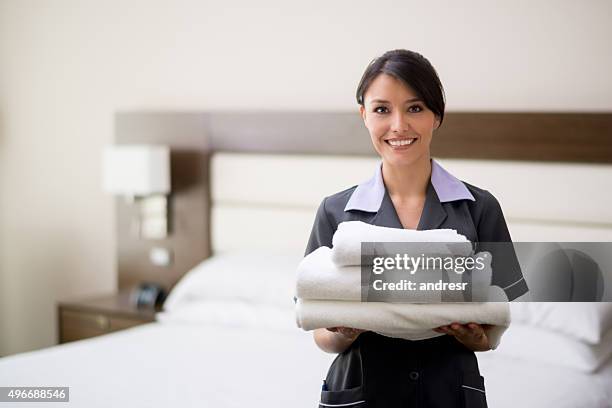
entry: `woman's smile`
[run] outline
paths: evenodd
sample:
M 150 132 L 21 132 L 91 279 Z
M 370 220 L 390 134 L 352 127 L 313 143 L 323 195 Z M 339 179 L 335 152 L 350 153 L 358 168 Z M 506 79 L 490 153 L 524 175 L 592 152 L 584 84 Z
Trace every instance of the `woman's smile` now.
M 385 143 L 390 146 L 392 150 L 398 151 L 402 151 L 407 150 L 415 143 L 417 142 L 418 138 L 391 138 L 393 139 L 388 139 L 384 140 Z

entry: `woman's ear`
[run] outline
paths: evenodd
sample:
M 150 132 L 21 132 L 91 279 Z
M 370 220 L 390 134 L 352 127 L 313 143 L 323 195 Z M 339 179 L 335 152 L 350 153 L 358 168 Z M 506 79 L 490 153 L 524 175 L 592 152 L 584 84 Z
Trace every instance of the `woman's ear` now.
M 440 125 L 441 122 L 439 117 L 437 116 L 436 116 L 434 124 L 434 130 L 437 130 Z
M 366 118 L 366 111 L 364 106 L 362 105 L 359 106 L 359 111 L 362 118 L 365 124 Z

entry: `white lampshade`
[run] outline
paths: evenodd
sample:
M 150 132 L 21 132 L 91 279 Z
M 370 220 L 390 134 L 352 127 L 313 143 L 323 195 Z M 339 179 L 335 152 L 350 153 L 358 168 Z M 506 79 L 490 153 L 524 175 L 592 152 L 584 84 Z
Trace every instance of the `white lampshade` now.
M 103 162 L 103 184 L 105 192 L 128 196 L 145 196 L 153 194 L 168 194 L 170 190 L 170 151 L 168 146 L 154 145 L 115 145 L 105 148 Z

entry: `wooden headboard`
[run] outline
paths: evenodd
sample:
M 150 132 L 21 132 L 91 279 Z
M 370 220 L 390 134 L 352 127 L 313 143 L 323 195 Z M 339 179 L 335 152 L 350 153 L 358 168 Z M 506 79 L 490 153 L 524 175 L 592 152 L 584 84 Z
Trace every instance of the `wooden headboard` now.
M 142 281 L 157 282 L 170 289 L 189 269 L 211 255 L 211 214 L 210 157 L 215 152 L 234 152 L 252 154 L 280 154 L 321 156 L 376 157 L 368 134 L 357 112 L 120 112 L 115 117 L 115 144 L 143 143 L 168 145 L 171 149 L 172 192 L 169 203 L 170 235 L 164 240 L 141 240 L 131 234 L 128 227 L 133 208 L 118 197 L 116 201 L 117 242 L 119 289 L 128 288 Z M 612 113 L 448 113 L 441 128 L 436 132 L 432 144 L 432 155 L 439 158 L 478 160 L 607 164 L 612 163 Z M 148 258 L 149 250 L 157 245 L 173 250 L 173 265 L 165 268 L 152 265 Z

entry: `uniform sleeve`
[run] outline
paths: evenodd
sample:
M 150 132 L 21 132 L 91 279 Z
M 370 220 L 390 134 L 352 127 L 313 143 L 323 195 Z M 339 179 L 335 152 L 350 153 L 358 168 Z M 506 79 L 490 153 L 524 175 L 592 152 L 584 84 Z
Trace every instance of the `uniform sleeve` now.
M 325 207 L 327 198 L 321 203 L 317 211 L 314 223 L 306 249 L 305 256 L 322 246 L 326 246 L 331 247 L 333 235 L 335 230 L 330 221 Z
M 479 251 L 489 251 L 492 255 L 492 267 L 493 273 L 492 280 L 492 284 L 498 286 L 504 290 L 509 300 L 511 301 L 528 292 L 528 287 L 523 275 L 512 244 L 494 244 L 497 243 L 510 243 L 511 239 L 503 213 L 500 205 L 496 198 L 489 193 L 477 228 L 478 228 Z

